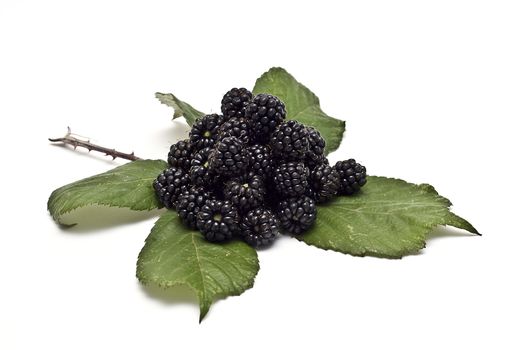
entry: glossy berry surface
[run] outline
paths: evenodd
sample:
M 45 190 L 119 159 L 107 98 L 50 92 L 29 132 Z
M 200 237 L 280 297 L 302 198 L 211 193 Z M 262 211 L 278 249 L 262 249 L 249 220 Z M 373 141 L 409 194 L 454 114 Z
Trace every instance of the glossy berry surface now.
M 358 192 L 367 182 L 366 177 L 366 167 L 358 163 L 353 159 L 348 160 L 340 161 L 336 163 L 334 167 L 339 174 L 340 178 L 340 182 L 339 193 L 347 195 L 351 195 Z
M 311 198 L 304 196 L 297 198 L 292 198 L 281 201 L 278 205 L 277 210 L 277 215 L 282 229 L 293 234 L 301 234 L 308 230 L 313 225 L 316 218 L 317 212 L 315 204 Z
M 254 247 L 260 247 L 269 245 L 276 239 L 279 234 L 277 223 L 277 221 L 272 212 L 268 209 L 259 207 L 250 211 L 242 218 L 240 225 L 240 236 L 250 245 Z
M 207 147 L 211 147 L 215 144 L 218 139 L 219 135 L 219 128 L 222 124 L 224 120 L 222 115 L 214 114 L 210 114 L 201 117 L 196 120 L 193 125 L 190 131 L 189 135 L 189 139 L 191 147 L 196 151 L 200 150 Z
M 266 143 L 268 140 L 270 135 L 280 123 L 282 123 L 286 116 L 285 106 L 277 97 L 267 94 L 260 94 L 255 96 L 250 104 L 246 107 L 245 116 L 250 122 L 253 129 L 254 136 L 259 142 Z
M 281 124 L 280 124 L 272 134 L 270 138 L 270 149 L 271 147 L 273 157 L 285 160 L 304 160 L 309 150 L 308 131 L 304 125 L 294 120 L 290 120 Z
M 185 190 L 179 197 L 176 207 L 176 211 L 183 222 L 189 227 L 196 230 L 197 215 L 208 200 L 213 199 L 213 195 L 208 191 L 202 187 L 191 187 Z
M 247 174 L 230 180 L 225 183 L 224 194 L 225 199 L 230 201 L 234 205 L 241 211 L 244 212 L 256 207 L 260 206 L 264 203 L 265 189 L 264 181 L 262 176 L 254 174 Z
M 245 118 L 241 118 L 233 117 L 227 121 L 222 124 L 219 129 L 219 138 L 221 138 L 233 136 L 237 138 L 247 146 L 251 141 L 252 136 L 250 124 L 248 122 Z
M 301 162 L 288 162 L 286 163 L 282 163 L 274 169 L 273 176 L 273 183 L 277 192 L 282 196 L 287 197 L 298 197 L 306 193 L 308 186 L 309 169 Z
M 188 171 L 190 167 L 193 153 L 192 148 L 188 139 L 186 139 L 177 142 L 171 146 L 168 155 L 168 162 L 171 167 L 175 167 L 180 168 L 185 171 Z
M 220 140 L 216 145 L 209 156 L 209 167 L 211 171 L 226 178 L 231 178 L 240 175 L 246 171 L 249 163 L 249 154 L 244 144 L 237 138 L 232 136 L 230 137 L 226 137 Z
M 153 187 L 160 202 L 167 208 L 174 208 L 178 199 L 178 196 L 186 189 L 190 182 L 188 174 L 181 169 L 172 167 L 167 169 L 159 175 L 153 183 Z
M 209 158 L 212 148 L 206 147 L 196 153 L 191 161 L 191 166 L 189 172 L 190 179 L 192 185 L 197 186 L 201 186 L 206 187 L 210 186 L 215 182 L 216 178 L 212 173 L 209 168 Z
M 316 202 L 321 203 L 326 202 L 334 197 L 337 193 L 340 186 L 340 177 L 337 171 L 328 165 L 323 164 L 315 167 L 310 174 L 310 182 L 311 196 Z
M 260 175 L 265 179 L 269 179 L 272 174 L 273 170 L 273 160 L 271 156 L 270 148 L 268 146 L 257 144 L 248 147 L 249 157 L 249 166 L 248 171 Z
M 243 117 L 247 106 L 251 101 L 253 96 L 251 92 L 245 88 L 233 88 L 225 94 L 222 99 L 221 104 L 221 110 L 226 120 L 235 117 Z
M 234 234 L 238 232 L 239 224 L 239 217 L 237 209 L 228 201 L 214 200 L 208 200 L 197 214 L 197 227 L 204 235 L 207 240 L 213 242 L 221 242 L 231 239 Z

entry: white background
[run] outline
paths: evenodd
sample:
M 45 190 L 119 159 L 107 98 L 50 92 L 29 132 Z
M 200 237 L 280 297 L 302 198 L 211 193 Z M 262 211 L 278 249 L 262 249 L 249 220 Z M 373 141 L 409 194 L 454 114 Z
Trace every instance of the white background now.
M 0 349 L 163 349 L 167 348 L 266 349 L 270 348 L 431 349 L 521 349 L 522 300 L 521 163 L 523 102 L 523 12 L 520 1 L 318 1 L 314 2 L 240 1 L 1 1 L 0 11 L 0 133 L 2 168 L 0 271 Z M 60 230 L 46 213 L 46 197 L 57 187 L 126 162 L 49 145 L 46 138 L 64 135 L 67 126 L 99 143 L 150 158 L 165 158 L 169 145 L 188 132 L 183 122 L 171 122 L 171 111 L 154 99 L 154 91 L 173 92 L 204 112 L 218 111 L 222 94 L 233 86 L 252 87 L 256 77 L 272 66 L 282 66 L 320 96 L 325 112 L 347 121 L 347 132 L 341 148 L 331 156 L 330 161 L 354 157 L 364 163 L 371 174 L 399 177 L 415 183 L 428 182 L 453 201 L 455 212 L 471 221 L 485 236 L 477 238 L 456 230 L 436 229 L 422 253 L 397 260 L 352 257 L 316 249 L 283 236 L 273 248 L 259 252 L 261 267 L 253 290 L 217 302 L 200 326 L 195 298 L 184 289 L 176 296 L 158 290 L 141 288 L 135 277 L 135 261 L 157 213 L 134 215 L 122 210 L 86 210 L 79 214 L 84 223 L 70 230 Z

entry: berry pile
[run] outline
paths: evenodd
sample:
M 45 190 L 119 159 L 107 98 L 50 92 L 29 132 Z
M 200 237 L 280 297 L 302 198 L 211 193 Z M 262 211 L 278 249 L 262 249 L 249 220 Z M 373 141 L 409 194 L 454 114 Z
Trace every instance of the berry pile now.
M 366 168 L 352 159 L 337 162 L 331 167 L 324 153 L 325 141 L 317 130 L 294 120 L 286 120 L 285 104 L 274 96 L 267 94 L 252 95 L 246 88 L 233 88 L 223 96 L 221 107 L 222 114 L 211 114 L 203 116 L 195 121 L 188 138 L 172 145 L 168 155 L 169 168 L 159 175 L 152 185 L 159 199 L 166 208 L 176 210 L 187 227 L 200 230 L 206 239 L 213 242 L 219 242 L 238 237 L 255 247 L 265 246 L 276 240 L 281 230 L 296 235 L 304 233 L 314 224 L 317 212 L 316 203 L 325 203 L 338 194 L 351 195 L 359 191 L 366 182 Z

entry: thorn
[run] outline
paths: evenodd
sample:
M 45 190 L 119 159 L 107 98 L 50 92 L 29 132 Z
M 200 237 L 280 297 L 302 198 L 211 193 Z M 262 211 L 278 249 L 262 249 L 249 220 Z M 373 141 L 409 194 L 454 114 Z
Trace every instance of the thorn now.
M 117 158 L 121 158 L 133 161 L 141 158 L 136 157 L 134 151 L 130 154 L 120 152 L 115 149 L 110 149 L 92 143 L 89 139 L 85 140 L 82 140 L 76 137 L 77 135 L 71 133 L 71 128 L 67 126 L 67 133 L 64 137 L 58 138 L 47 138 L 51 142 L 60 142 L 66 145 L 72 146 L 75 151 L 79 147 L 85 148 L 89 152 L 94 151 L 103 153 L 106 156 L 111 156 L 114 161 Z

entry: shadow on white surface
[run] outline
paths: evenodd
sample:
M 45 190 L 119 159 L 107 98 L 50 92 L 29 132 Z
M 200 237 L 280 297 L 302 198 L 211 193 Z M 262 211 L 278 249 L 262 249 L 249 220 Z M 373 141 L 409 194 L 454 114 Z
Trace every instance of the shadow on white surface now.
M 438 226 L 428 234 L 426 240 L 428 245 L 432 241 L 439 240 L 447 238 L 466 237 L 475 238 L 480 239 L 480 236 L 467 232 L 467 231 L 450 226 Z
M 195 292 L 188 287 L 183 285 L 179 285 L 168 288 L 162 288 L 158 286 L 154 285 L 148 285 L 146 286 L 138 282 L 137 281 L 138 286 L 144 293 L 147 297 L 151 299 L 166 305 L 179 304 L 193 305 L 195 309 L 198 309 L 198 300 Z
M 427 253 L 426 251 L 431 244 L 438 241 L 449 239 L 465 238 L 476 239 L 480 239 L 483 237 L 468 232 L 468 231 L 460 229 L 450 226 L 438 226 L 431 231 L 431 232 L 427 234 L 426 239 L 426 247 L 415 253 L 409 255 L 413 256 L 417 256 L 422 255 Z
M 156 143 L 160 145 L 169 145 L 174 143 L 180 140 L 188 138 L 190 129 L 189 125 L 185 121 L 185 120 L 181 118 L 179 119 L 173 120 L 170 126 L 166 128 L 165 127 L 160 130 L 152 135 L 151 138 Z
M 104 229 L 127 225 L 160 216 L 163 210 L 141 211 L 135 211 L 125 208 L 121 208 L 102 206 L 91 206 L 80 208 L 62 217 L 62 222 L 66 224 L 77 224 L 69 227 L 65 225 L 61 226 L 65 233 L 105 233 Z

